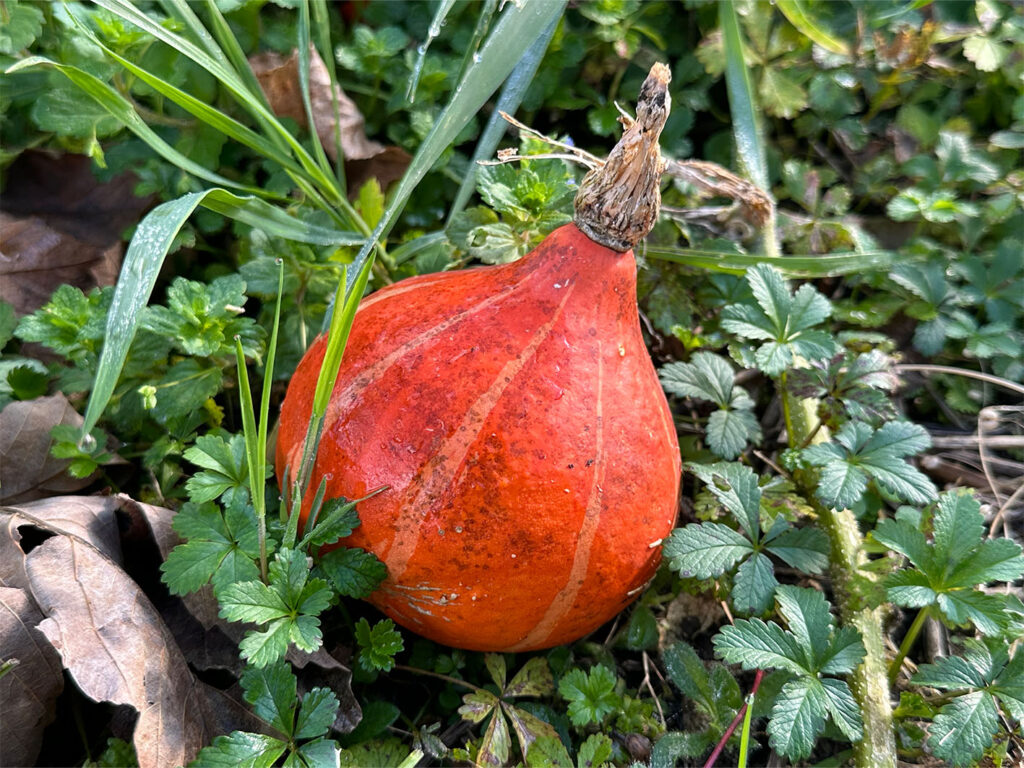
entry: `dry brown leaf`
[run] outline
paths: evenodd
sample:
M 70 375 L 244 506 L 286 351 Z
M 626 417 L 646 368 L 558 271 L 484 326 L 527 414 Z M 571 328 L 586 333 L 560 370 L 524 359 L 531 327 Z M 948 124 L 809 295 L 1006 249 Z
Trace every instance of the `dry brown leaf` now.
M 33 765 L 40 750 L 44 728 L 55 718 L 55 701 L 63 689 L 63 678 L 59 656 L 36 628 L 43 616 L 28 594 L 22 589 L 0 587 L 0 660 L 17 662 L 17 666 L 0 678 L 0 699 L 3 715 L 0 719 L 0 766 Z
M 0 298 L 11 303 L 19 315 L 32 312 L 47 301 L 54 289 L 65 282 L 87 291 L 97 286 L 112 285 L 117 279 L 123 247 L 121 233 L 137 220 L 153 199 L 136 198 L 132 192 L 137 180 L 130 174 L 123 174 L 104 184 L 98 182 L 92 172 L 92 160 L 81 155 L 55 155 L 39 151 L 28 151 L 19 156 L 7 173 L 8 183 L 4 193 L 4 211 L 0 215 Z
M 50 432 L 54 426 L 62 424 L 80 427 L 84 421 L 62 393 L 30 400 L 10 402 L 0 413 L 0 503 L 19 503 L 57 494 L 64 494 L 79 490 L 91 484 L 91 478 L 73 478 L 66 471 L 70 461 L 50 456 L 51 441 Z
M 328 156 L 337 162 L 337 142 L 340 142 L 349 188 L 353 195 L 368 178 L 376 177 L 383 189 L 403 175 L 411 160 L 409 154 L 397 146 L 385 146 L 368 138 L 365 132 L 365 121 L 355 104 L 340 87 L 332 88 L 328 71 L 317 51 L 311 47 L 309 82 L 311 104 L 316 132 Z M 275 114 L 293 119 L 301 126 L 307 126 L 306 113 L 302 102 L 298 72 L 298 52 L 294 50 L 288 56 L 268 51 L 250 58 L 249 62 Z M 335 97 L 337 101 L 337 121 L 335 117 Z
M 30 525 L 53 534 L 64 534 L 77 537 L 90 544 L 115 562 L 121 563 L 122 553 L 116 516 L 120 501 L 113 497 L 89 496 L 64 496 L 50 498 L 0 509 L 0 513 L 12 516 L 7 524 L 8 536 L 0 536 L 0 547 L 6 541 L 12 541 L 17 547 L 21 538 L 16 529 L 21 526 Z M 26 586 L 28 582 L 23 582 L 12 586 Z M 0 565 L 0 577 L 5 569 Z
M 54 647 L 83 693 L 95 700 L 129 705 L 139 712 L 133 741 L 141 768 L 187 764 L 215 735 L 204 720 L 205 693 L 201 685 L 194 679 L 182 654 L 149 599 L 128 576 L 93 547 L 74 537 L 59 535 L 45 541 L 26 556 L 26 568 L 34 598 L 46 616 L 38 627 Z

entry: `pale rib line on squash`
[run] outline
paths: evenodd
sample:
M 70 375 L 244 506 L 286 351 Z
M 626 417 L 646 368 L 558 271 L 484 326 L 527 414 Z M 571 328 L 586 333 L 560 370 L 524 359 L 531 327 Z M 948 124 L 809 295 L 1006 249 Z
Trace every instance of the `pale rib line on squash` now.
M 586 578 L 592 547 L 600 521 L 602 509 L 601 492 L 604 476 L 604 450 L 602 396 L 604 360 L 601 341 L 597 340 L 597 375 L 595 449 L 595 470 L 582 525 L 577 536 L 577 545 L 567 581 L 554 598 L 543 616 L 525 638 L 508 650 L 515 652 L 524 647 L 533 647 L 546 641 L 557 623 L 573 604 Z
M 390 582 L 399 582 L 420 541 L 422 529 L 418 519 L 421 515 L 421 508 L 435 498 L 455 480 L 456 473 L 460 471 L 470 448 L 479 436 L 487 419 L 506 389 L 521 371 L 533 358 L 538 348 L 547 338 L 558 321 L 575 285 L 571 283 L 550 320 L 537 330 L 524 349 L 504 366 L 487 390 L 481 394 L 467 411 L 460 424 L 436 451 L 428 464 L 420 471 L 419 476 L 428 478 L 423 485 L 413 491 L 413 498 L 405 500 L 400 504 L 401 516 L 395 521 L 396 535 L 381 558 L 387 563 Z

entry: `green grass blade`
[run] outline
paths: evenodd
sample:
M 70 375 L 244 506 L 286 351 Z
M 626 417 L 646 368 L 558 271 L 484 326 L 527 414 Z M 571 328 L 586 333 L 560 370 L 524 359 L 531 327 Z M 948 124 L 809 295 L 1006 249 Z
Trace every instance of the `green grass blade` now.
M 343 198 L 347 199 L 347 186 L 343 162 L 344 154 L 341 143 L 340 116 L 340 104 L 337 97 L 336 90 L 338 86 L 337 71 L 335 63 L 334 49 L 330 38 L 330 20 L 326 0 L 312 0 L 313 29 L 315 44 L 327 69 L 332 91 L 332 109 L 335 116 L 333 137 L 337 160 L 334 165 L 338 189 L 342 191 Z
M 440 0 L 432 21 L 429 27 L 427 37 L 417 48 L 417 58 L 408 83 L 406 98 L 409 104 L 413 104 L 415 97 L 415 92 L 419 82 L 424 64 L 427 51 L 433 40 L 440 35 L 441 28 L 445 22 L 446 17 L 454 5 L 455 0 Z
M 846 56 L 850 55 L 850 46 L 842 40 L 834 36 L 816 19 L 804 0 L 776 0 L 775 4 L 790 23 L 799 31 L 818 45 L 831 52 Z
M 496 106 L 476 146 L 473 157 L 448 216 L 446 227 L 451 223 L 453 217 L 465 207 L 475 188 L 475 182 L 478 161 L 491 158 L 507 127 L 505 120 L 501 117 L 500 112 L 514 114 L 534 77 L 538 67 L 557 28 L 558 22 L 557 18 L 550 23 L 548 27 L 534 42 L 519 61 L 503 87 Z
M 335 305 L 340 307 L 340 311 L 335 311 L 332 316 L 324 359 L 319 374 L 313 400 L 313 418 L 319 420 L 325 415 L 337 378 L 344 352 L 358 306 L 367 285 L 372 262 L 367 259 L 362 270 L 356 277 L 351 289 L 345 295 L 341 302 L 344 284 L 339 285 Z
M 81 435 L 88 435 L 95 426 L 107 404 L 119 377 L 137 328 L 143 309 L 147 304 L 168 250 L 181 227 L 201 203 L 204 193 L 190 193 L 180 198 L 159 205 L 140 222 L 127 251 L 107 319 L 105 340 L 98 365 L 96 377 L 86 410 Z
M 269 110 L 269 105 L 256 77 L 252 70 L 244 53 L 229 25 L 214 0 L 206 0 L 206 8 L 210 23 L 211 32 L 217 41 L 232 67 L 247 86 L 251 93 L 259 98 L 265 107 Z
M 251 113 L 268 135 L 276 136 L 288 146 L 311 183 L 335 205 L 341 203 L 334 195 L 334 180 L 324 174 L 301 144 L 264 105 L 262 97 L 254 95 L 240 76 L 191 41 L 169 30 L 150 17 L 128 0 L 95 0 L 97 5 L 144 30 L 157 39 L 171 46 L 192 60 L 220 81 L 245 109 Z
M 86 94 L 143 141 L 155 152 L 169 162 L 196 177 L 220 186 L 231 187 L 252 194 L 281 199 L 261 189 L 240 184 L 213 172 L 187 158 L 166 142 L 145 123 L 135 110 L 131 103 L 113 88 L 87 72 L 72 66 L 58 63 L 41 56 L 34 56 L 22 60 L 8 69 L 7 73 L 35 66 L 49 66 L 59 71 Z
M 743 44 L 736 9 L 732 0 L 724 0 L 718 3 L 720 25 L 722 30 L 726 59 L 725 75 L 730 107 L 730 113 L 738 158 L 741 166 L 749 178 L 764 191 L 770 191 L 765 150 L 760 125 L 758 110 L 749 73 L 743 55 Z
M 443 230 L 422 235 L 408 242 L 404 243 L 390 252 L 390 255 L 395 265 L 400 265 L 413 258 L 434 245 L 445 241 L 448 237 Z
M 474 30 L 456 78 L 456 82 L 461 82 L 468 68 L 472 63 L 481 43 L 484 38 L 498 7 L 498 0 L 483 0 Z
M 265 581 L 267 576 L 266 563 L 266 516 L 264 488 L 265 484 L 264 459 L 259 450 L 259 434 L 256 426 L 253 400 L 248 375 L 248 371 L 240 338 L 235 336 L 235 346 L 241 416 L 249 477 L 250 496 L 258 522 L 258 537 L 260 545 L 260 556 L 261 576 Z
M 212 189 L 186 195 L 158 206 L 141 221 L 129 245 L 107 320 L 105 342 L 99 361 L 96 378 L 86 411 L 82 434 L 87 434 L 96 424 L 108 402 L 122 370 L 129 348 L 134 338 L 142 311 L 148 302 L 167 253 L 176 235 L 185 222 L 200 205 L 273 234 L 303 242 L 324 245 L 356 244 L 363 241 L 359 235 L 313 226 L 299 220 L 255 197 L 240 197 L 222 189 Z
M 678 248 L 666 246 L 657 246 L 648 244 L 644 251 L 644 256 L 681 264 L 703 270 L 736 274 L 744 274 L 749 267 L 763 263 L 776 267 L 790 278 L 821 278 L 889 269 L 895 262 L 896 254 L 889 251 L 871 251 L 851 253 L 840 253 L 818 256 L 768 256 L 761 254 L 738 254 L 724 251 Z
M 310 71 L 311 61 L 310 50 L 311 40 L 310 9 L 307 1 L 299 4 L 298 41 L 297 45 L 300 91 L 311 139 L 314 157 L 326 176 L 336 181 L 333 170 L 321 143 L 318 133 L 310 95 Z M 339 198 L 344 198 L 343 192 L 339 189 L 334 191 Z
M 316 245 L 355 246 L 363 243 L 364 235 L 356 232 L 336 230 L 307 223 L 288 214 L 281 209 L 255 198 L 238 196 L 221 189 L 206 190 L 202 203 L 204 207 L 274 235 L 287 239 Z
M 443 152 L 507 77 L 530 46 L 552 21 L 560 17 L 565 4 L 564 0 L 521 0 L 520 4 L 508 4 L 480 52 L 414 157 L 373 234 L 360 251 L 353 264 L 355 275 L 360 274 L 365 263 L 371 256 L 373 244 L 387 233 L 413 191 Z
M 284 281 L 284 260 L 279 258 L 275 261 L 279 270 L 277 295 L 271 335 L 267 349 L 260 406 L 258 432 L 258 448 L 260 456 L 265 457 L 267 453 L 268 431 L 271 394 L 276 360 L 276 354 L 279 332 Z M 259 481 L 261 495 L 265 487 L 265 477 L 261 477 Z

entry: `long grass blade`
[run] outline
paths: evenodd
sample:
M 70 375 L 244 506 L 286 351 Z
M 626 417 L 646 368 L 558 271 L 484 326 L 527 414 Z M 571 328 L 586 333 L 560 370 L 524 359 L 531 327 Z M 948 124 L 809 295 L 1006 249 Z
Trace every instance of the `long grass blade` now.
M 332 109 L 334 116 L 334 126 L 333 137 L 336 161 L 334 165 L 338 187 L 346 200 L 347 186 L 343 161 L 344 155 L 341 143 L 340 103 L 337 97 L 338 79 L 334 53 L 330 33 L 330 19 L 326 0 L 312 0 L 313 30 L 314 41 L 327 70 L 332 90 Z
M 148 302 L 163 262 L 179 230 L 198 207 L 203 206 L 276 235 L 309 243 L 323 245 L 356 244 L 363 241 L 359 235 L 309 225 L 254 197 L 244 198 L 222 189 L 214 189 L 187 195 L 159 205 L 140 222 L 128 248 L 107 319 L 105 341 L 98 365 L 97 373 L 85 414 L 82 434 L 88 434 L 96 424 L 108 402 L 122 370 L 129 348 L 135 336 L 142 311 Z
M 790 23 L 799 31 L 818 45 L 827 50 L 842 55 L 850 56 L 850 48 L 849 44 L 831 34 L 814 15 L 803 0 L 775 0 L 775 4 Z
M 678 248 L 666 246 L 657 246 L 648 244 L 644 251 L 644 256 L 672 262 L 703 270 L 736 274 L 744 274 L 749 267 L 762 263 L 769 264 L 775 267 L 791 278 L 821 278 L 889 269 L 895 262 L 896 254 L 889 251 L 871 251 L 851 253 L 840 253 L 818 256 L 767 256 L 763 254 L 737 254 L 724 251 Z
M 436 10 L 432 21 L 428 29 L 427 38 L 417 47 L 417 58 L 408 83 L 406 97 L 411 105 L 414 101 L 416 92 L 424 64 L 427 51 L 431 43 L 440 35 L 441 29 L 448 14 L 454 5 L 455 0 L 441 0 Z
M 450 210 L 446 225 L 450 225 L 453 217 L 465 207 L 474 190 L 478 161 L 491 158 L 508 125 L 499 113 L 515 114 L 534 76 L 556 30 L 559 21 L 556 17 L 548 27 L 534 42 L 519 61 L 503 87 L 496 106 L 478 142 L 471 162 Z
M 59 71 L 110 114 L 121 122 L 160 156 L 172 164 L 199 178 L 220 186 L 231 187 L 251 194 L 277 199 L 284 199 L 258 188 L 245 186 L 211 171 L 189 159 L 166 142 L 143 121 L 129 101 L 108 84 L 79 68 L 59 63 L 41 56 L 33 56 L 22 60 L 5 71 L 10 73 L 35 66 L 49 66 Z
M 134 338 L 143 309 L 147 304 L 165 257 L 176 235 L 184 223 L 201 203 L 203 193 L 190 193 L 180 198 L 159 205 L 141 221 L 128 248 L 107 319 L 105 340 L 98 364 L 97 374 L 85 413 L 81 434 L 88 435 L 95 426 L 108 402 L 122 370 L 130 346 Z
M 215 0 L 206 0 L 206 8 L 210 23 L 211 32 L 217 41 L 234 70 L 247 85 L 250 92 L 259 98 L 265 107 L 270 108 L 263 91 L 238 41 L 216 3 Z
M 144 30 L 157 39 L 171 46 L 204 68 L 227 88 L 244 108 L 250 112 L 267 133 L 278 137 L 288 146 L 309 179 L 323 195 L 327 195 L 331 203 L 336 205 L 341 202 L 333 194 L 335 188 L 333 179 L 326 176 L 301 144 L 264 105 L 262 98 L 252 94 L 244 81 L 229 67 L 223 64 L 189 40 L 160 25 L 128 0 L 95 0 L 97 5 Z
M 735 6 L 733 0 L 724 0 L 718 4 L 720 25 L 722 30 L 726 59 L 725 75 L 730 107 L 730 114 L 739 162 L 750 179 L 765 192 L 770 191 L 765 150 L 760 126 L 760 122 L 749 71 L 744 60 L 742 38 Z
M 370 259 L 374 242 L 386 235 L 415 188 L 447 147 L 507 77 L 532 44 L 562 12 L 565 4 L 564 0 L 523 0 L 518 4 L 509 4 L 444 110 L 418 150 L 371 237 L 364 245 L 355 259 L 350 281 L 362 271 L 365 261 Z
M 254 407 L 245 358 L 240 338 L 236 336 L 235 341 L 236 362 L 238 377 L 239 396 L 250 489 L 250 495 L 258 523 L 258 537 L 260 549 L 260 561 L 261 577 L 266 581 L 267 573 L 266 523 L 265 495 L 263 489 L 265 482 L 265 461 L 259 450 L 259 437 L 255 419 Z M 257 497 L 257 487 L 261 492 Z
M 319 138 L 310 94 L 311 38 L 310 9 L 307 2 L 302 2 L 299 6 L 298 41 L 297 45 L 300 91 L 311 138 L 314 158 L 326 175 L 336 182 L 333 170 Z M 335 191 L 338 197 L 344 198 L 340 189 Z

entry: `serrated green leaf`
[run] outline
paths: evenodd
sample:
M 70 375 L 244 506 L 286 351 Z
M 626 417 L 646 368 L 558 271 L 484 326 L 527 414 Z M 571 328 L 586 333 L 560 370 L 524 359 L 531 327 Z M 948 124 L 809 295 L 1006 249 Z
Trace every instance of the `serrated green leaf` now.
M 818 486 L 815 492 L 819 499 L 831 507 L 839 509 L 847 508 L 854 505 L 862 496 L 867 486 L 868 476 L 858 467 L 845 461 L 830 461 L 823 466 L 818 482 Z M 817 446 L 812 446 L 803 453 L 813 464 L 816 453 L 807 453 Z
M 992 696 L 985 692 L 979 691 L 957 697 L 941 709 L 929 728 L 928 744 L 935 756 L 948 760 L 955 766 L 967 765 L 981 758 L 986 747 L 992 744 L 992 739 L 999 727 L 997 711 Z
M 722 524 L 708 522 L 697 524 L 689 524 L 683 528 L 673 530 L 664 547 L 664 555 L 669 561 L 670 567 L 684 577 L 706 579 L 719 576 L 753 551 L 750 541 L 734 530 Z
M 500 705 L 498 697 L 486 690 L 479 690 L 465 694 L 462 699 L 463 703 L 457 711 L 463 719 L 475 723 L 479 723 Z
M 769 742 L 773 749 L 792 760 L 799 760 L 809 756 L 817 739 L 824 727 L 824 715 L 827 705 L 827 700 L 821 681 L 804 676 L 787 682 L 783 687 L 772 710 L 772 715 L 768 725 Z
M 688 363 L 670 363 L 662 367 L 659 372 L 659 377 L 666 391 L 679 396 L 711 401 L 722 407 L 727 407 L 731 399 L 735 374 L 733 367 L 725 358 L 709 352 L 697 351 Z
M 560 738 L 557 735 L 553 737 L 539 737 L 529 747 L 525 756 L 525 763 L 528 768 L 576 768 Z
M 321 556 L 319 564 L 337 591 L 343 595 L 356 598 L 365 598 L 377 588 L 387 575 L 387 569 L 384 563 L 371 553 L 355 548 L 334 549 Z
M 922 664 L 912 678 L 912 682 L 918 685 L 948 690 L 979 688 L 985 687 L 987 682 L 983 673 L 965 658 L 957 656 L 940 657 L 934 664 Z
M 333 498 L 326 501 L 316 522 L 315 528 L 303 538 L 303 546 L 315 547 L 334 543 L 340 539 L 350 536 L 360 523 L 356 509 L 356 502 L 341 498 Z
M 262 667 L 282 659 L 286 654 L 290 638 L 293 622 L 285 617 L 271 622 L 264 631 L 248 631 L 239 644 L 241 654 L 253 667 Z
M 851 672 L 860 664 L 866 653 L 860 633 L 853 627 L 840 627 L 829 641 L 825 649 L 816 653 L 816 663 L 821 673 L 828 674 L 847 674 Z
M 993 72 L 999 69 L 1009 55 L 1009 49 L 1004 45 L 988 36 L 979 34 L 970 36 L 964 41 L 963 48 L 964 57 L 973 62 L 978 70 L 984 72 Z
M 938 593 L 932 588 L 928 575 L 919 571 L 911 569 L 906 569 L 890 575 L 885 579 L 884 584 L 887 590 L 888 599 L 898 605 L 905 607 L 923 607 L 936 602 Z
M 514 676 L 504 691 L 504 695 L 509 697 L 524 696 L 546 696 L 554 690 L 554 681 L 546 658 L 537 656 L 527 661 Z
M 706 430 L 708 445 L 715 454 L 725 459 L 733 459 L 741 454 L 749 442 L 760 435 L 760 429 L 756 417 L 751 410 L 730 410 L 720 409 L 710 414 Z
M 980 504 L 970 492 L 944 493 L 939 499 L 933 519 L 933 539 L 938 559 L 958 563 L 963 559 L 966 554 L 975 548 L 982 537 L 984 524 L 980 509 Z
M 337 695 L 331 689 L 318 687 L 312 689 L 303 696 L 302 703 L 295 724 L 294 738 L 299 739 L 317 738 L 326 734 L 334 722 L 340 705 Z
M 963 552 L 964 559 L 951 569 L 945 583 L 951 587 L 969 587 L 995 581 L 1013 582 L 1024 573 L 1024 557 L 1019 544 L 1009 539 L 982 539 L 974 538 L 974 550 L 967 550 Z M 950 557 L 950 562 L 956 562 Z
M 789 528 L 770 541 L 766 546 L 767 551 L 777 556 L 791 566 L 809 574 L 822 573 L 829 565 L 830 545 L 827 535 L 820 529 L 813 527 L 802 528 Z
M 303 768 L 340 768 L 340 752 L 338 744 L 332 740 L 319 738 L 302 744 L 297 748 L 296 753 L 303 763 Z
M 282 661 L 262 668 L 247 667 L 240 679 L 245 699 L 252 707 L 255 714 L 285 736 L 292 736 L 294 713 L 297 702 L 297 684 L 295 676 L 286 662 Z
M 220 616 L 231 621 L 265 623 L 288 616 L 291 611 L 279 592 L 258 581 L 249 581 L 227 585 L 218 596 L 221 604 Z
M 561 696 L 569 702 L 568 713 L 573 723 L 581 727 L 592 723 L 600 725 L 620 704 L 621 698 L 615 691 L 616 678 L 613 672 L 603 665 L 596 665 L 587 672 L 577 668 L 571 669 L 559 682 L 558 689 Z
M 769 558 L 759 552 L 742 563 L 734 576 L 731 596 L 736 609 L 742 612 L 755 614 L 764 612 L 771 604 L 778 582 L 774 574 L 774 568 Z
M 863 738 L 863 723 L 860 710 L 846 682 L 832 678 L 823 678 L 821 683 L 827 705 L 828 711 L 832 719 L 847 738 L 852 742 L 856 742 Z
M 503 654 L 489 653 L 484 656 L 485 665 L 492 679 L 499 690 L 504 690 L 507 678 L 507 668 Z
M 611 761 L 614 746 L 610 738 L 603 734 L 591 734 L 580 746 L 578 752 L 578 765 L 582 768 L 597 768 Z
M 1009 617 L 1005 611 L 1005 596 L 984 593 L 977 590 L 960 590 L 941 591 L 936 598 L 936 604 L 948 620 L 956 624 L 965 624 L 972 621 L 984 634 L 997 635 L 1006 627 Z
M 792 119 L 808 105 L 806 91 L 797 81 L 783 70 L 773 67 L 764 67 L 758 89 L 758 95 L 766 113 L 773 116 L 788 119 Z
M 739 664 L 745 669 L 784 669 L 795 674 L 807 674 L 803 664 L 803 655 L 793 636 L 774 623 L 767 623 L 757 618 L 737 620 L 734 625 L 723 627 L 713 641 L 716 653 L 727 663 Z
M 359 655 L 359 664 L 368 671 L 378 670 L 387 671 L 393 668 L 395 655 L 404 649 L 404 644 L 401 634 L 396 630 L 393 622 L 389 619 L 384 619 L 377 622 L 371 628 L 366 618 L 361 618 L 356 625 L 356 638 L 360 648 Z
M 933 560 L 932 551 L 923 533 L 917 528 L 904 521 L 886 519 L 879 522 L 873 533 L 875 539 L 891 549 L 907 557 L 911 563 L 923 570 L 929 570 Z
M 825 647 L 826 640 L 832 632 L 833 624 L 827 601 L 822 593 L 816 590 L 784 585 L 775 590 L 780 612 L 803 651 L 806 669 L 817 669 L 821 652 Z
M 709 465 L 691 463 L 686 466 L 703 481 L 712 493 L 735 517 L 749 538 L 756 543 L 760 538 L 760 505 L 761 495 L 757 477 L 750 468 L 740 464 L 723 462 Z
M 236 731 L 228 735 L 216 737 L 211 746 L 203 748 L 191 764 L 192 768 L 271 768 L 287 749 L 287 743 L 266 735 Z

